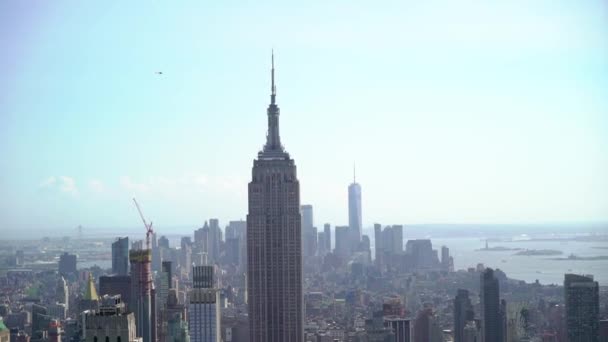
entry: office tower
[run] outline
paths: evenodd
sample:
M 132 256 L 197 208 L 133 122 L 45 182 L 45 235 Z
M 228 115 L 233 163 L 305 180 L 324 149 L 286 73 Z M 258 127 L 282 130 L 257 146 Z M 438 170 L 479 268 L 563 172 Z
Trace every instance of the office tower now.
M 164 310 L 168 295 L 170 286 L 171 288 L 172 272 L 172 263 L 169 261 L 162 261 L 161 265 L 160 284 L 158 303 L 159 310 Z
M 207 221 L 205 221 L 204 226 L 194 231 L 194 243 L 193 241 L 194 250 L 198 253 L 206 253 L 207 249 L 206 245 L 207 243 L 206 238 L 208 234 L 208 226 Z
M 151 341 L 158 341 L 158 314 L 159 310 L 157 307 L 157 302 L 156 300 L 157 296 L 157 292 L 155 286 L 153 282 L 151 282 L 150 298 L 151 306 L 150 304 L 151 310 L 151 319 L 150 323 L 151 327 Z
M 375 223 L 374 226 L 374 235 L 375 263 L 377 267 L 381 267 L 382 265 L 383 246 L 382 235 L 382 229 L 381 224 Z
M 221 333 L 220 332 L 220 321 L 221 317 L 219 301 L 219 293 L 217 289 L 201 288 L 194 288 L 190 290 L 189 297 L 188 324 L 189 335 L 192 342 L 220 342 Z
M 129 303 L 130 310 L 135 313 L 137 336 L 142 338 L 144 342 L 153 342 L 152 337 L 153 329 L 156 323 L 152 321 L 152 288 L 151 269 L 152 255 L 151 250 L 147 249 L 130 251 L 131 293 L 131 303 Z
M 183 248 L 186 246 L 192 246 L 192 238 L 189 236 L 182 236 L 180 240 L 180 247 Z
M 400 254 L 403 253 L 403 226 L 401 225 L 394 225 L 390 228 L 392 229 L 392 252 L 396 254 Z
M 573 274 L 565 274 L 564 282 L 564 286 L 566 313 L 565 312 L 568 341 L 573 342 L 597 342 L 599 339 L 599 285 L 590 274 L 586 276 Z
M 462 289 L 458 289 L 457 295 L 454 300 L 454 315 L 453 313 L 454 323 L 453 330 L 454 342 L 464 342 L 464 329 L 468 322 L 474 320 L 474 313 L 472 305 L 469 296 L 468 290 Z
M 332 243 L 331 242 L 331 227 L 329 223 L 325 223 L 324 225 L 325 243 L 325 249 L 328 253 L 331 252 L 332 248 L 331 247 Z
M 313 209 L 312 205 L 301 205 L 300 210 L 302 221 L 301 229 L 302 247 L 302 251 L 303 257 L 307 257 L 314 256 L 316 252 L 315 248 L 316 246 L 316 235 L 314 232 Z
M 318 246 L 317 251 L 317 255 L 322 256 L 324 256 L 328 252 L 325 247 L 326 247 L 326 243 L 325 236 L 326 236 L 325 232 L 318 232 L 317 235 Z
M 210 219 L 209 222 L 205 221 L 204 226 L 196 231 L 195 232 L 195 245 L 197 250 L 207 254 L 207 263 L 212 264 L 219 262 L 220 248 L 220 243 L 222 235 L 221 229 L 219 227 L 219 221 L 216 219 Z
M 120 276 L 114 275 L 116 276 L 101 276 L 99 279 L 99 295 L 103 296 L 108 295 L 112 296 L 117 295 L 121 295 L 121 301 L 126 305 L 130 305 L 131 301 L 131 277 L 126 275 Z M 127 308 L 130 310 L 131 308 Z
M 334 230 L 335 232 L 335 253 L 340 256 L 345 258 L 349 256 L 351 251 L 350 246 L 351 248 L 350 239 L 351 235 L 350 234 L 350 230 L 348 226 L 336 226 Z
M 481 273 L 480 280 L 480 298 L 482 338 L 484 342 L 503 342 L 503 324 L 500 311 L 501 311 L 500 302 L 499 282 L 491 268 L 487 268 Z
M 246 238 L 246 231 L 247 225 L 246 221 L 242 220 L 238 220 L 234 221 L 229 221 L 229 223 L 226 228 L 226 238 Z
M 162 257 L 162 248 L 160 248 L 156 233 L 152 233 L 151 237 L 151 249 L 152 257 L 151 268 L 153 272 L 160 272 Z M 141 250 L 145 248 L 144 241 L 140 241 L 142 242 L 137 246 L 132 245 L 131 249 L 137 250 Z
M 599 342 L 608 342 L 608 319 L 604 319 L 599 321 Z
M 190 340 L 186 318 L 187 317 L 185 307 L 184 305 L 179 303 L 177 296 L 177 290 L 173 288 L 169 290 L 166 308 L 164 311 L 164 316 L 166 319 L 167 327 L 166 332 L 161 338 L 161 342 L 189 342 Z
M 366 263 L 371 263 L 371 243 L 370 239 L 368 235 L 362 235 L 360 245 L 359 251 L 366 254 L 367 259 Z
M 168 316 L 170 303 L 169 302 L 171 293 L 175 296 L 177 295 L 175 291 L 171 292 L 172 283 L 172 271 L 171 262 L 167 261 L 163 261 L 160 268 L 162 269 L 159 281 L 160 283 L 160 288 L 158 298 L 158 308 L 159 318 L 157 322 L 158 332 L 161 341 L 165 341 L 167 338 L 168 322 L 169 316 Z M 183 247 L 190 247 L 187 245 Z M 177 298 L 175 298 L 176 302 Z
M 302 205 L 300 206 L 301 218 L 302 226 L 303 230 L 307 230 L 311 229 L 314 225 L 313 216 L 313 209 L 312 205 Z
M 423 342 L 430 341 L 431 331 L 431 323 L 433 315 L 432 308 L 426 307 L 418 312 L 414 323 L 413 340 Z
M 161 236 L 158 240 L 158 247 L 160 248 L 164 248 L 169 249 L 170 247 L 170 243 L 167 237 L 165 236 Z M 162 263 L 161 266 L 162 268 Z
M 361 194 L 361 189 L 360 185 L 356 181 L 355 175 L 353 171 L 353 183 L 349 185 L 348 190 L 348 212 L 349 218 L 348 225 L 350 229 L 351 237 L 351 245 L 353 250 L 357 250 L 359 243 L 361 239 L 362 231 L 362 217 Z
M 395 337 L 392 341 L 399 342 L 411 342 L 411 323 L 410 319 L 403 318 L 399 317 L 385 317 L 384 322 L 385 326 L 391 328 Z
M 213 288 L 215 284 L 214 281 L 214 266 L 194 266 L 193 269 L 193 288 Z
M 268 128 L 266 144 L 254 162 L 252 177 L 248 190 L 247 240 L 248 256 L 248 274 L 247 279 L 250 328 L 250 342 L 303 342 L 302 267 L 302 252 L 299 184 L 297 177 L 295 162 L 284 149 L 280 141 L 279 128 L 279 108 L 276 104 L 276 89 L 274 83 L 274 62 L 272 72 L 271 101 L 267 111 L 268 119 Z
M 118 275 L 128 275 L 129 259 L 129 242 L 128 237 L 123 237 L 117 239 L 112 245 L 112 273 Z
M 240 273 L 245 273 L 247 265 L 247 238 L 246 233 L 247 229 L 247 225 L 246 221 L 242 220 L 238 220 L 236 221 L 230 221 L 226 229 L 226 242 L 228 242 L 228 238 L 238 239 L 238 246 L 237 263 L 238 269 Z
M 418 239 L 414 240 L 408 240 L 406 244 L 406 248 L 405 253 L 408 257 L 413 268 L 418 269 L 424 269 L 437 268 L 440 264 L 437 256 L 435 252 L 432 248 L 431 240 L 425 239 Z
M 185 244 L 179 251 L 179 265 L 180 269 L 179 273 L 180 277 L 190 278 L 190 274 L 192 265 L 192 248 L 190 244 Z
M 449 270 L 450 263 L 450 259 L 449 248 L 445 246 L 442 246 L 441 249 L 441 260 L 440 260 L 443 270 Z
M 59 273 L 63 276 L 73 275 L 77 273 L 77 256 L 66 252 L 61 255 L 59 260 L 58 269 Z
M 201 266 L 199 267 L 194 267 L 193 272 L 194 281 L 193 286 L 189 293 L 188 320 L 189 335 L 192 342 L 220 342 L 221 336 L 220 332 L 221 324 L 220 299 L 219 292 L 213 285 L 213 266 Z
M 139 341 L 136 332 L 136 324 L 134 314 L 126 311 L 120 296 L 103 296 L 101 302 L 99 309 L 85 312 L 84 315 L 83 340 L 86 342 L 132 342 Z
M 239 238 L 226 238 L 224 245 L 225 254 L 223 259 L 225 264 L 238 265 L 239 259 Z
M 209 259 L 211 264 L 219 262 L 220 250 L 220 246 L 222 239 L 222 234 L 218 219 L 209 219 L 209 233 L 207 241 L 208 241 L 208 248 L 207 250 Z
M 47 307 L 36 304 L 32 304 L 31 315 L 31 333 L 32 339 L 42 339 L 43 332 L 47 330 L 51 318 L 48 314 Z

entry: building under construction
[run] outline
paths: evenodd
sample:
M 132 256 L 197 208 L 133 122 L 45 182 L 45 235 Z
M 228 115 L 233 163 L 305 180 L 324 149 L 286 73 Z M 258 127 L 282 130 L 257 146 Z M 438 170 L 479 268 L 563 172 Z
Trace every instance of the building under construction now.
M 155 312 L 151 273 L 151 268 L 152 254 L 150 249 L 144 249 L 140 250 L 132 250 L 129 252 L 131 279 L 131 303 L 128 305 L 135 315 L 136 323 L 137 336 L 142 338 L 142 342 L 156 342 L 156 333 Z

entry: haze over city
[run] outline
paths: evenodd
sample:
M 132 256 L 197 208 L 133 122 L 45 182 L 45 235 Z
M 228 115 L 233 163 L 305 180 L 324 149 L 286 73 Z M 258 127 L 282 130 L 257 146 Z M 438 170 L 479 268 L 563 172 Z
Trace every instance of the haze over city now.
M 271 48 L 276 51 L 277 91 L 282 109 L 282 133 L 286 150 L 297 157 L 302 203 L 314 203 L 317 222 L 346 223 L 346 186 L 352 182 L 354 162 L 358 180 L 363 186 L 363 224 L 367 229 L 376 221 L 404 223 L 507 223 L 604 222 L 608 220 L 608 104 L 604 98 L 608 83 L 608 21 L 605 1 L 511 1 L 499 4 L 478 2 L 387 2 L 382 4 L 309 2 L 301 7 L 278 2 L 232 5 L 88 2 L 30 3 L 11 1 L 0 3 L 0 73 L 0 168 L 0 227 L 7 232 L 57 230 L 70 235 L 77 227 L 138 227 L 139 222 L 130 201 L 134 196 L 144 203 L 155 225 L 190 230 L 212 216 L 224 221 L 245 218 L 251 161 L 265 141 L 265 112 L 270 86 L 268 75 Z
M 608 342 L 608 319 L 608 7 L 605 1 L 338 1 L 239 3 L 107 1 L 28 2 L 8 0 L 0 3 L 0 333 L 0 342 Z

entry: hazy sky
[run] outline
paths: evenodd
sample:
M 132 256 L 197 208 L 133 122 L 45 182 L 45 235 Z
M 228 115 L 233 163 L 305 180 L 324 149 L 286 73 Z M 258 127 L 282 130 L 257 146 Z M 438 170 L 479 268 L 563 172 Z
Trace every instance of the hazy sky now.
M 297 163 L 302 202 L 314 205 L 315 223 L 347 224 L 347 186 L 352 180 L 352 164 L 356 160 L 357 178 L 363 189 L 363 223 L 485 222 L 500 223 L 608 220 L 608 4 L 604 1 L 359 1 L 253 2 L 47 1 L 0 1 L 0 230 L 32 231 L 38 229 L 85 227 L 136 227 L 141 224 L 130 199 L 135 195 L 158 230 L 172 226 L 196 227 L 212 216 L 224 223 L 247 216 L 247 188 L 253 160 L 265 141 L 266 113 L 270 89 L 270 50 L 275 48 L 282 142 Z

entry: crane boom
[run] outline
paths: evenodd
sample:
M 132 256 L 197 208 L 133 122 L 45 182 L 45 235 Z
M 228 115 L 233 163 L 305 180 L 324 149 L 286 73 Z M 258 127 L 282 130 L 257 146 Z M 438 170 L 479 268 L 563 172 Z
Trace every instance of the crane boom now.
M 150 236 L 153 232 L 152 225 L 152 221 L 148 224 L 146 220 L 138 203 L 134 197 L 133 199 L 134 203 L 137 209 L 146 229 L 146 248 L 150 250 Z

